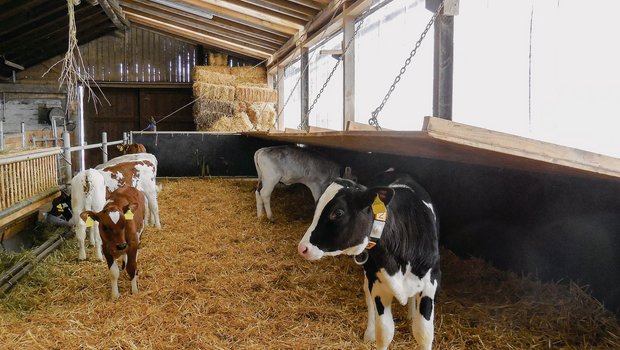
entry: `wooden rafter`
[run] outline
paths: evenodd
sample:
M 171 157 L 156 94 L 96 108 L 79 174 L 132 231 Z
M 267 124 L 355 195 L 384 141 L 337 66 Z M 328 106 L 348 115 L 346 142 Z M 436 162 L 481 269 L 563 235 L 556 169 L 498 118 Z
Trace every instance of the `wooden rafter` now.
M 275 11 L 267 7 L 262 6 L 254 4 L 252 1 L 238 0 L 226 0 L 227 6 L 234 8 L 233 6 L 238 6 L 239 10 L 243 9 L 244 12 L 250 14 L 259 14 L 265 18 L 269 18 L 269 20 L 274 21 L 275 18 L 277 23 L 278 22 L 284 25 L 292 26 L 292 24 L 298 25 L 300 29 L 309 20 L 296 14 L 291 15 L 280 11 Z
M 306 22 L 316 15 L 319 11 L 315 9 L 308 7 L 286 0 L 242 0 L 242 1 L 255 4 L 276 11 L 288 14 L 295 17 L 302 18 L 306 20 Z
M 208 34 L 201 33 L 190 29 L 184 28 L 160 21 L 155 20 L 145 17 L 126 12 L 126 14 L 132 21 L 160 29 L 191 39 L 198 41 L 198 42 L 225 48 L 251 57 L 260 58 L 266 58 L 270 57 L 271 53 L 263 50 L 254 49 L 233 43 L 232 42 L 220 39 Z
M 206 32 L 212 31 L 214 33 L 230 37 L 234 39 L 257 45 L 274 50 L 281 46 L 284 42 L 258 36 L 250 32 L 242 31 L 236 29 L 214 24 L 212 21 L 203 19 L 199 16 L 188 14 L 181 11 L 169 11 L 168 8 L 155 8 L 148 5 L 129 0 L 124 2 L 125 8 L 135 13 L 139 13 L 145 16 L 150 16 L 160 18 L 166 18 L 171 21 L 200 29 Z
M 197 32 L 203 34 L 208 35 L 240 45 L 259 50 L 267 50 L 271 52 L 278 48 L 278 45 L 260 40 L 245 37 L 236 33 L 208 25 L 207 22 L 201 23 L 184 18 L 180 18 L 173 15 L 169 16 L 165 16 L 146 10 L 137 10 L 132 8 L 126 7 L 126 14 L 137 15 L 149 18 L 160 22 L 167 23 L 188 30 Z
M 267 17 L 256 11 L 248 11 L 244 8 L 234 4 L 228 4 L 227 2 L 219 0 L 179 0 L 180 2 L 200 8 L 213 14 L 236 22 L 240 22 L 247 25 L 256 26 L 260 29 L 277 33 L 284 33 L 290 35 L 294 34 L 303 27 L 297 24 L 293 24 L 283 21 Z
M 192 20 L 207 25 L 222 28 L 229 31 L 234 31 L 239 34 L 267 41 L 281 46 L 286 41 L 288 36 L 279 35 L 235 22 L 219 17 L 214 17 L 210 18 L 206 14 L 202 16 L 196 13 L 190 13 L 171 7 L 163 5 L 147 0 L 122 0 L 123 7 L 146 10 L 160 13 L 166 16 L 174 15 L 174 16 Z

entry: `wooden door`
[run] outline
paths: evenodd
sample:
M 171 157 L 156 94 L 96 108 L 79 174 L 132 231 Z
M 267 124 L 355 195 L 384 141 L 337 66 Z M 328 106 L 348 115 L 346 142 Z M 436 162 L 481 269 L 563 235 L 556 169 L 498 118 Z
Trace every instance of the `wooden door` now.
M 101 143 L 101 132 L 106 131 L 108 141 L 122 140 L 123 132 L 140 131 L 146 128 L 151 117 L 157 121 L 157 131 L 195 131 L 195 126 L 192 113 L 192 90 L 188 88 L 168 88 L 128 87 L 126 88 L 101 88 L 110 104 L 103 100 L 102 105 L 97 105 L 97 111 L 91 102 L 85 102 L 85 140 L 88 144 Z M 102 162 L 102 152 L 98 149 L 86 151 L 86 168 L 94 167 Z M 115 147 L 109 147 L 108 152 L 108 158 L 111 159 L 121 154 Z M 184 106 L 185 107 L 169 116 L 169 114 Z
M 191 100 L 192 102 L 192 93 L 191 89 L 140 89 L 140 130 L 145 129 L 152 116 L 157 122 L 157 131 L 191 131 L 195 130 L 195 126 L 193 118 Z
M 139 127 L 138 115 L 139 116 L 139 89 L 115 88 L 103 88 L 102 90 L 108 102 L 101 98 L 102 104 L 97 106 L 96 111 L 93 103 L 85 102 L 84 110 L 85 140 L 88 144 L 101 143 L 101 133 L 106 130 L 108 142 L 122 139 L 123 133 L 132 130 L 137 130 Z M 94 149 L 86 151 L 86 167 L 88 168 L 96 166 L 102 162 L 102 152 L 98 149 Z M 115 147 L 108 147 L 108 158 L 110 159 L 121 154 Z

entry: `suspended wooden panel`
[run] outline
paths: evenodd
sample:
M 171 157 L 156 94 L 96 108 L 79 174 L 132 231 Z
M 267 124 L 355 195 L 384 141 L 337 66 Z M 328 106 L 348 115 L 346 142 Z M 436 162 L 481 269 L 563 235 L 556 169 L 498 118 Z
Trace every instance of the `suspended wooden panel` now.
M 281 141 L 367 152 L 383 153 L 450 161 L 494 167 L 545 173 L 592 177 L 620 181 L 620 159 L 581 150 L 467 125 L 432 117 L 426 117 L 422 131 L 343 131 L 308 133 L 244 133 L 249 136 Z

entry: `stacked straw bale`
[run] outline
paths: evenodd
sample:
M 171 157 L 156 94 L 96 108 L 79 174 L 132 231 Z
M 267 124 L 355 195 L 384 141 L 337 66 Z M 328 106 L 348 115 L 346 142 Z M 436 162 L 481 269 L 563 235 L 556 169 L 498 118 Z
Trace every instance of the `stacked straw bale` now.
M 235 132 L 252 130 L 267 131 L 274 125 L 276 116 L 275 104 L 277 100 L 277 91 L 267 87 L 266 69 L 263 67 L 196 66 L 193 73 L 194 82 L 194 95 L 200 98 L 194 107 L 194 116 L 197 129 L 203 131 L 228 131 Z
M 227 66 L 228 64 L 228 55 L 223 53 L 209 52 L 208 55 L 208 64 L 211 66 Z
M 195 82 L 193 86 L 193 91 L 195 96 L 205 100 L 217 100 L 230 101 L 234 100 L 235 94 L 235 88 L 231 86 L 216 84 L 207 83 L 201 82 Z
M 199 130 L 206 130 L 211 128 L 217 120 L 225 117 L 229 117 L 235 113 L 235 105 L 232 101 L 227 101 L 204 99 L 200 99 L 194 104 L 193 109 L 194 116 L 196 125 Z

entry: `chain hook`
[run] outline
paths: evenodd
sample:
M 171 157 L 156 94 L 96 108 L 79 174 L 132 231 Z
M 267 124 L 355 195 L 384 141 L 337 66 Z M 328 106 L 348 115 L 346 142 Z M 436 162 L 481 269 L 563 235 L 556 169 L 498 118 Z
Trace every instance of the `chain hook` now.
M 384 107 L 386 103 L 395 89 L 397 84 L 400 82 L 402 75 L 406 72 L 407 66 L 411 63 L 412 59 L 416 54 L 422 42 L 438 16 L 443 8 L 445 2 L 442 0 L 439 5 L 429 22 L 420 36 L 414 47 L 405 61 L 403 66 L 400 68 L 399 73 L 395 78 L 379 106 L 371 113 L 371 117 L 368 122 L 369 125 L 374 126 L 378 131 L 380 128 L 377 117 L 381 111 Z

